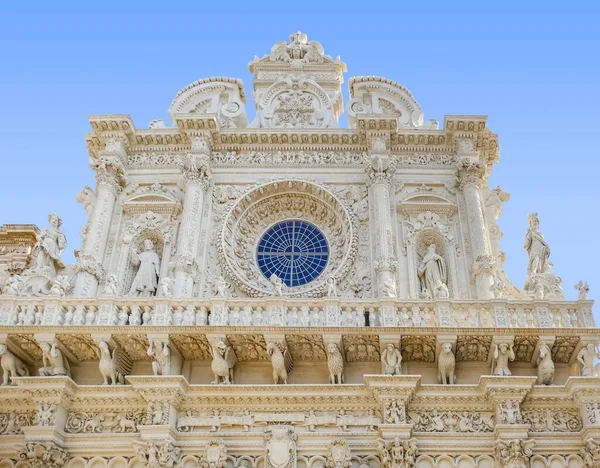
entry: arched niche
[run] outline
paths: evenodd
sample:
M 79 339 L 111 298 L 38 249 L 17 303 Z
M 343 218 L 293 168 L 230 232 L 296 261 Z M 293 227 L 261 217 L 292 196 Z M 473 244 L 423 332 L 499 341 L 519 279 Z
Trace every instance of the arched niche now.
M 80 457 L 75 457 L 68 461 L 67 468 L 86 468 L 87 462 L 84 458 Z
M 128 462 L 127 458 L 121 457 L 115 457 L 111 459 L 110 460 L 108 464 L 108 468 L 127 468 Z
M 107 468 L 107 461 L 105 458 L 101 457 L 93 457 L 88 463 L 86 468 Z

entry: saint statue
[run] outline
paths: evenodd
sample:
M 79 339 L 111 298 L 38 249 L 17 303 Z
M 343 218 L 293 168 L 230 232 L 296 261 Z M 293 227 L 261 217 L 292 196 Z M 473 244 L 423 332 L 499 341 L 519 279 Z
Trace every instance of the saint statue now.
M 420 264 L 417 271 L 420 281 L 421 291 L 424 292 L 426 291 L 433 294 L 440 289 L 440 283 L 445 286 L 447 283 L 447 273 L 445 261 L 441 256 L 436 253 L 436 248 L 435 244 L 430 244 L 427 251 Z
M 531 227 L 527 231 L 524 247 L 529 256 L 528 269 L 528 276 L 545 273 L 549 271 L 551 266 L 549 263 L 550 249 L 543 236 L 539 231 L 539 222 L 538 213 L 534 213 L 527 216 Z
M 158 255 L 155 251 L 153 242 L 147 238 L 143 243 L 144 247 L 144 251 L 139 254 L 134 254 L 133 263 L 140 266 L 133 281 L 129 294 L 131 296 L 151 297 L 155 295 L 157 291 L 160 262 Z
M 58 215 L 53 213 L 48 216 L 50 227 L 42 230 L 38 236 L 36 245 L 37 255 L 36 259 L 35 272 L 48 274 L 52 276 L 56 276 L 57 270 L 61 270 L 65 267 L 60 257 L 60 253 L 67 245 L 66 237 L 60 229 L 62 221 Z

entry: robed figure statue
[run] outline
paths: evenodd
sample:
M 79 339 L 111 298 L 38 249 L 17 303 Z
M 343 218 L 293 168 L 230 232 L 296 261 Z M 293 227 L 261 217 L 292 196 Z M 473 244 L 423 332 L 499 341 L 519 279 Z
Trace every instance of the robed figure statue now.
M 158 279 L 160 272 L 160 260 L 157 253 L 154 250 L 154 243 L 147 238 L 144 242 L 144 250 L 139 254 L 134 254 L 133 263 L 140 266 L 133 281 L 129 294 L 131 296 L 151 297 L 156 294 L 158 283 Z
M 528 276 L 544 273 L 550 270 L 549 259 L 550 253 L 550 249 L 542 234 L 539 231 L 539 223 L 538 212 L 528 215 L 530 226 L 527 232 L 524 245 L 524 248 L 527 252 L 529 256 L 528 269 Z
M 435 295 L 435 292 L 443 285 L 447 285 L 447 271 L 445 261 L 441 256 L 436 253 L 436 248 L 434 244 L 430 244 L 427 251 L 420 264 L 417 271 L 420 282 L 421 292 L 425 295 L 429 295 L 432 299 Z
M 37 242 L 35 247 L 37 252 L 35 268 L 36 272 L 42 274 L 49 274 L 53 277 L 56 276 L 57 270 L 62 270 L 65 266 L 60 257 L 60 253 L 67 245 L 66 237 L 60 229 L 62 222 L 59 216 L 53 213 L 48 216 L 48 220 L 51 225 L 47 228 L 43 229 L 38 236 Z

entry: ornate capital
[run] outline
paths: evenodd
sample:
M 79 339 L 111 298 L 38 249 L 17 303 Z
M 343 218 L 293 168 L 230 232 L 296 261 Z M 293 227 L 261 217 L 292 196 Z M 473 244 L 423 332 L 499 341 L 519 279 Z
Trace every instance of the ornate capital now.
M 381 461 L 382 468 L 411 468 L 415 466 L 415 462 L 418 454 L 418 450 L 415 437 L 408 440 L 402 440 L 397 436 L 393 441 L 389 442 L 379 438 L 378 445 L 378 450 Z
M 196 153 L 192 152 L 183 157 L 182 157 L 180 165 L 181 170 L 186 182 L 199 184 L 206 191 L 212 179 L 212 172 L 210 166 L 210 157 L 208 154 Z
M 530 466 L 530 458 L 532 454 L 532 450 L 535 444 L 535 440 L 531 439 L 527 440 L 515 439 L 508 441 L 498 439 L 494 449 L 494 454 L 498 462 L 505 468 L 526 468 Z
M 456 178 L 461 190 L 471 185 L 478 187 L 482 184 L 485 178 L 486 168 L 484 163 L 480 161 L 468 159 L 463 159 L 458 162 L 456 166 Z
M 137 453 L 137 459 L 142 463 L 145 468 L 172 468 L 175 466 L 179 465 L 182 458 L 181 449 L 175 446 L 169 440 L 164 440 L 160 445 L 150 441 L 144 442 L 138 441 L 134 441 Z
M 29 468 L 60 468 L 68 462 L 69 456 L 68 452 L 53 442 L 47 441 L 49 442 L 29 442 L 18 451 L 19 459 L 26 462 Z
M 580 452 L 584 462 L 584 467 L 596 468 L 600 468 L 600 443 L 591 437 L 584 442 L 584 445 Z
M 370 160 L 365 167 L 365 171 L 369 180 L 367 182 L 371 185 L 381 184 L 390 185 L 396 170 L 396 165 L 394 160 L 388 156 L 376 155 L 378 156 L 371 156 Z

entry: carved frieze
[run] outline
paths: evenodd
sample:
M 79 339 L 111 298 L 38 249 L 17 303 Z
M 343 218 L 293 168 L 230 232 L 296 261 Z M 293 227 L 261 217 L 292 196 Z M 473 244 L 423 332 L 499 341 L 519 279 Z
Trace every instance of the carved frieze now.
M 436 338 L 433 336 L 404 336 L 401 342 L 401 347 L 402 357 L 404 362 L 410 361 L 435 362 Z
M 582 422 L 577 410 L 565 410 L 553 408 L 549 409 L 525 409 L 521 410 L 523 422 L 529 424 L 531 432 L 579 432 L 582 428 Z
M 127 354 L 132 361 L 148 361 L 153 359 L 148 354 L 149 343 L 146 335 L 115 335 L 114 339 Z
M 210 360 L 211 358 L 210 344 L 204 335 L 190 335 L 176 334 L 169 337 L 185 360 Z
M 324 361 L 327 359 L 327 355 L 322 335 L 286 335 L 286 341 L 290 349 L 291 354 L 295 361 Z
M 454 432 L 475 433 L 492 432 L 494 429 L 494 415 L 490 412 L 464 411 L 451 411 L 453 410 L 439 411 L 437 409 L 432 411 L 420 410 L 409 411 L 408 416 L 413 426 L 413 430 L 417 432 Z
M 514 341 L 514 345 L 513 347 L 515 355 L 515 361 L 520 362 L 531 362 L 539 339 L 537 336 L 516 336 Z
M 146 410 L 135 410 L 126 412 L 113 411 L 101 412 L 85 412 L 81 411 L 69 413 L 65 426 L 65 432 L 70 433 L 133 433 L 138 432 L 138 425 L 146 424 Z
M 20 412 L 0 413 L 0 435 L 4 435 L 23 434 L 22 430 L 23 426 L 31 426 L 34 414 L 31 410 L 26 412 Z
M 97 345 L 88 335 L 63 334 L 57 335 L 57 339 L 73 354 L 78 361 L 89 361 L 98 360 L 100 355 Z
M 456 360 L 459 361 L 485 362 L 488 358 L 492 340 L 492 336 L 463 336 L 459 335 L 457 339 L 456 350 Z
M 227 338 L 231 346 L 232 346 L 239 361 L 243 362 L 252 361 L 269 361 L 270 359 L 266 351 L 266 342 L 263 335 L 228 335 Z
M 345 357 L 346 362 L 376 362 L 381 360 L 380 356 L 379 337 L 376 335 L 345 335 L 343 338 Z

